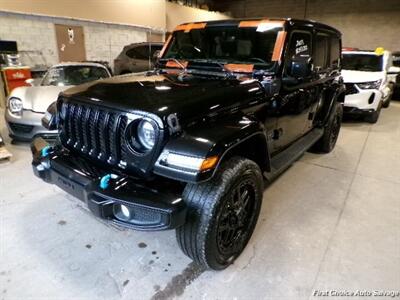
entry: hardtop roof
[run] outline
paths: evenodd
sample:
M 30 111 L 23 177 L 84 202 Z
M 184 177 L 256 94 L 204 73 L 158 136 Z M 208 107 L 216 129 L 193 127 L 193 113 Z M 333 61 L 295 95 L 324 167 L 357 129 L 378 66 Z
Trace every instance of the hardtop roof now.
M 290 26 L 294 26 L 298 25 L 303 26 L 310 26 L 335 32 L 336 34 L 341 35 L 341 32 L 335 28 L 329 25 L 325 24 L 312 20 L 301 19 L 287 18 L 264 18 L 258 17 L 260 18 L 237 18 L 221 20 L 205 21 L 201 22 L 190 22 L 184 23 L 181 25 L 206 23 L 208 28 L 210 26 L 238 25 L 242 21 L 261 21 L 265 20 L 274 21 L 283 21 Z

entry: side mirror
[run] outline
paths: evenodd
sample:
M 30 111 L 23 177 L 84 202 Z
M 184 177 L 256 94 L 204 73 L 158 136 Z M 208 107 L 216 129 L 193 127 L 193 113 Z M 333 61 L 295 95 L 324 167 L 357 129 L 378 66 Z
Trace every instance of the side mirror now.
M 57 128 L 57 111 L 56 102 L 53 102 L 47 109 L 47 110 L 44 117 L 42 119 L 42 126 L 49 130 L 56 130 Z
M 388 74 L 393 75 L 395 75 L 400 74 L 400 67 L 391 66 L 390 68 L 389 66 L 388 73 Z
M 25 82 L 27 84 L 31 86 L 35 86 L 35 80 L 32 78 L 28 78 L 30 79 L 26 79 Z
M 312 72 L 312 59 L 307 57 L 308 58 L 297 58 L 291 61 L 290 64 L 290 68 L 289 75 L 297 79 L 306 78 L 310 76 Z

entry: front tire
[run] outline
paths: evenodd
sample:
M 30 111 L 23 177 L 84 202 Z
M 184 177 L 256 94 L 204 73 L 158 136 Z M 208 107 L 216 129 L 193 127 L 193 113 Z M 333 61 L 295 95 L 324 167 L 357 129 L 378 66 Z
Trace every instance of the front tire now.
M 379 118 L 382 106 L 384 107 L 384 104 L 380 103 L 377 109 L 377 110 L 370 113 L 368 114 L 370 115 L 366 116 L 365 120 L 370 123 L 373 124 L 377 123 L 377 122 Z
M 324 153 L 328 153 L 332 151 L 336 144 L 339 134 L 343 117 L 343 107 L 341 103 L 335 102 L 326 125 L 324 129 L 324 133 L 322 137 L 313 145 L 312 150 L 314 152 Z
M 384 100 L 382 107 L 384 108 L 388 108 L 390 105 L 393 94 L 394 87 L 391 84 L 390 92 L 387 99 L 386 100 L 385 102 Z
M 222 164 L 219 170 L 211 181 L 198 184 L 188 184 L 183 193 L 183 198 L 188 206 L 187 222 L 176 230 L 176 235 L 179 246 L 183 252 L 198 264 L 204 267 L 219 270 L 226 268 L 241 254 L 248 242 L 255 228 L 260 211 L 263 192 L 263 179 L 259 166 L 253 161 L 239 157 L 233 157 Z

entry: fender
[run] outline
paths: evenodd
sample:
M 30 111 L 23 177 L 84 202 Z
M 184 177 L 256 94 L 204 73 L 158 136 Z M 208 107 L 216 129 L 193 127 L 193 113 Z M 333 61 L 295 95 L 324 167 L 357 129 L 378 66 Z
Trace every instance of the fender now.
M 324 102 L 321 108 L 317 113 L 316 119 L 317 125 L 317 126 L 322 127 L 326 126 L 329 117 L 334 106 L 334 102 L 344 103 L 345 93 L 346 89 L 344 85 L 340 82 L 336 82 L 335 84 L 321 93 L 325 99 L 323 100 Z
M 239 155 L 256 161 L 262 170 L 270 170 L 270 161 L 268 147 L 268 140 L 265 134 L 264 127 L 259 121 L 242 115 L 237 114 L 214 122 L 204 122 L 200 127 L 198 123 L 195 128 L 187 128 L 181 135 L 171 139 L 165 146 L 163 151 L 156 163 L 154 169 L 154 173 L 158 175 L 181 181 L 190 182 L 201 182 L 206 181 L 212 178 L 220 167 L 222 162 L 226 159 L 235 155 Z M 202 172 L 189 172 L 181 169 L 162 166 L 159 161 L 164 152 L 166 152 L 182 155 L 182 160 L 185 157 L 194 157 L 199 158 L 218 157 L 218 162 L 214 167 Z

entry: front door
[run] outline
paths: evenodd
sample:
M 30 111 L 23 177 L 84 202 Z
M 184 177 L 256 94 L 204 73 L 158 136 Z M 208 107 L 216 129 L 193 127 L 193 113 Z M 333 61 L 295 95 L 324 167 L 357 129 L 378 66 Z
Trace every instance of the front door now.
M 56 35 L 58 52 L 60 62 L 77 62 L 86 60 L 86 56 L 84 40 L 84 34 L 82 26 L 75 26 L 55 24 Z
M 285 64 L 282 83 L 281 96 L 277 101 L 277 118 L 278 116 L 277 129 L 274 144 L 274 151 L 279 151 L 285 148 L 302 136 L 305 132 L 308 125 L 310 107 L 314 101 L 316 91 L 312 84 L 313 80 L 312 75 L 308 78 L 291 78 L 290 71 L 290 61 L 298 59 L 306 59 L 312 57 L 312 32 L 306 29 L 292 31 L 290 36 L 288 49 L 285 54 Z

